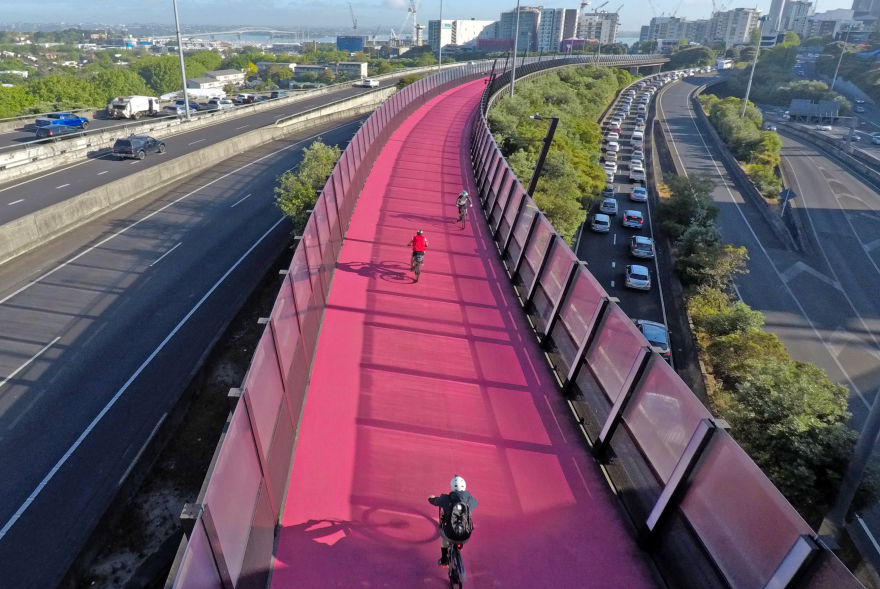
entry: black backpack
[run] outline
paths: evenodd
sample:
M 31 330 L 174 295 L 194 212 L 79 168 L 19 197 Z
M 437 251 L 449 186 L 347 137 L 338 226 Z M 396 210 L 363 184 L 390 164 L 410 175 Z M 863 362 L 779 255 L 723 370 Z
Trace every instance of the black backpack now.
M 444 530 L 449 539 L 457 541 L 464 541 L 469 539 L 473 530 L 473 525 L 470 508 L 467 503 L 460 498 L 457 494 L 451 494 L 450 498 L 452 502 L 447 515 L 447 522 Z

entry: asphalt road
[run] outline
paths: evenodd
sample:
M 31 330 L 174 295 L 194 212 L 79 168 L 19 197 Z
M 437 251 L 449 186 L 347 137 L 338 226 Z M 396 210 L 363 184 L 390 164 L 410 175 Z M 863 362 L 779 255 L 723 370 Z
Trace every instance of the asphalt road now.
M 0 577 L 2 588 L 53 588 L 104 509 L 132 463 L 183 387 L 213 338 L 234 315 L 251 290 L 291 238 L 291 227 L 274 204 L 275 177 L 298 163 L 305 148 L 317 134 L 330 144 L 347 142 L 359 127 L 359 120 L 311 130 L 237 156 L 178 185 L 141 199 L 4 265 L 0 277 Z
M 587 261 L 589 270 L 603 286 L 608 294 L 619 299 L 622 310 L 632 319 L 645 319 L 668 325 L 660 285 L 661 277 L 656 259 L 634 258 L 630 253 L 630 239 L 637 234 L 654 238 L 654 227 L 651 208 L 648 203 L 632 202 L 629 195 L 634 186 L 644 186 L 644 182 L 636 184 L 630 181 L 629 174 L 632 149 L 629 145 L 629 139 L 634 129 L 636 116 L 636 107 L 642 94 L 638 91 L 630 115 L 622 123 L 621 147 L 618 158 L 618 172 L 615 177 L 615 197 L 618 202 L 618 214 L 611 217 L 611 229 L 607 234 L 590 231 L 590 222 L 598 210 L 598 205 L 589 214 L 576 245 L 576 253 L 580 259 Z M 652 283 L 650 292 L 627 288 L 624 284 L 625 267 L 630 264 L 644 265 L 650 270 Z M 644 220 L 643 229 L 637 230 L 623 227 L 622 222 L 625 210 L 637 210 L 641 212 Z M 619 97 L 615 109 L 621 101 Z
M 111 156 L 88 159 L 78 163 L 0 185 L 0 225 L 4 224 L 140 170 L 158 165 L 170 158 L 174 158 L 255 129 L 272 124 L 280 117 L 294 114 L 371 90 L 353 87 L 348 89 L 234 119 L 163 139 L 167 147 L 166 154 L 150 154 L 143 160 L 119 160 Z M 398 77 L 382 81 L 383 86 L 397 84 Z
M 812 362 L 825 369 L 831 380 L 849 387 L 853 427 L 860 430 L 880 386 L 880 253 L 880 197 L 876 187 L 868 186 L 812 147 L 783 137 L 783 167 L 797 195 L 796 203 L 812 246 L 809 252 L 787 252 L 755 208 L 742 197 L 727 174 L 715 147 L 699 132 L 687 96 L 704 81 L 696 77 L 669 86 L 661 92 L 658 111 L 668 131 L 674 156 L 689 174 L 706 173 L 718 183 L 713 195 L 720 212 L 718 225 L 726 242 L 749 249 L 748 273 L 736 279 L 737 292 L 743 301 L 766 315 L 765 329 L 778 335 L 794 359 Z M 876 512 L 864 516 L 875 535 L 880 536 L 880 515 Z

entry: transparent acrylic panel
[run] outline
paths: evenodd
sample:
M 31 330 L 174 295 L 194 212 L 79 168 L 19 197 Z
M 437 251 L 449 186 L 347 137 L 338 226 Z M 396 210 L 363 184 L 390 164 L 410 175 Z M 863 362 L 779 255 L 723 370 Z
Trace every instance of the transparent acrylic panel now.
M 840 560 L 830 551 L 825 550 L 818 556 L 819 562 L 813 567 L 812 573 L 806 581 L 799 585 L 804 589 L 864 589 L 864 587 Z
M 273 338 L 272 329 L 267 327 L 264 332 L 254 356 L 245 381 L 244 388 L 253 411 L 251 417 L 253 421 L 264 459 L 268 456 L 284 391 L 284 387 L 279 369 Z
M 647 346 L 647 342 L 632 322 L 618 306 L 614 305 L 609 312 L 608 318 L 601 331 L 596 337 L 587 356 L 587 363 L 612 405 L 622 392 L 627 377 L 635 366 L 641 348 Z
M 538 212 L 538 208 L 529 196 L 524 205 L 521 214 L 515 225 L 512 239 L 516 241 L 521 249 L 526 239 L 533 219 Z
M 542 215 L 540 215 L 537 226 L 535 228 L 526 251 L 526 260 L 534 274 L 540 270 L 540 266 L 548 247 L 551 237 L 554 233 L 554 229 L 547 219 Z
M 285 382 L 288 380 L 295 350 L 300 343 L 299 339 L 300 335 L 296 311 L 293 298 L 293 287 L 289 273 L 285 278 L 276 300 L 271 317 L 275 340 L 275 344 L 277 348 L 283 377 Z
M 172 589 L 222 589 L 222 582 L 217 570 L 209 541 L 200 518 L 196 523 L 193 532 L 190 537 L 176 577 Z
M 244 559 L 242 564 L 241 577 L 235 589 L 265 589 L 268 583 L 273 553 L 274 539 L 275 518 L 266 485 L 264 485 L 260 492 L 254 515 Z
M 516 219 L 517 214 L 519 210 L 520 204 L 525 196 L 525 191 L 519 183 L 517 182 L 512 195 L 510 204 L 508 205 L 501 225 L 499 228 L 499 235 L 502 240 L 506 239 Z
M 799 535 L 812 533 L 811 529 L 757 466 L 724 430 L 716 430 L 681 504 L 682 512 L 733 589 L 764 587 L 786 555 Z
M 682 455 L 701 419 L 711 418 L 711 414 L 699 401 L 670 365 L 660 359 L 653 363 L 640 389 L 635 392 L 624 413 L 624 420 L 634 439 L 663 483 L 668 482 L 669 477 Z
M 562 293 L 565 283 L 566 278 L 572 265 L 577 262 L 577 258 L 567 244 L 560 238 L 555 241 L 554 248 L 546 265 L 544 272 L 541 277 L 540 282 L 552 305 L 555 305 Z
M 314 216 L 311 216 L 304 230 L 301 246 L 305 248 L 312 284 L 312 289 L 316 299 L 321 304 L 326 301 L 327 292 L 323 272 L 323 259 L 321 245 L 318 239 Z

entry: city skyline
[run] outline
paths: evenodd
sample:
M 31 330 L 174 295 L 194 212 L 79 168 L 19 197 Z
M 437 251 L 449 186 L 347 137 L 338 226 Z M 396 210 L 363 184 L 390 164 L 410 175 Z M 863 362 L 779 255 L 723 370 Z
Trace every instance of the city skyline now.
M 181 24 L 247 26 L 324 27 L 351 28 L 351 17 L 348 2 L 323 2 L 315 0 L 178 0 Z M 138 0 L 122 5 L 104 0 L 46 0 L 40 3 L 22 3 L 18 0 L 0 0 L 4 22 L 53 23 L 64 22 L 76 27 L 77 23 L 97 22 L 125 24 L 138 23 L 172 23 L 173 17 L 170 0 Z M 389 27 L 398 28 L 406 16 L 406 0 L 376 0 L 351 3 L 359 26 L 358 31 L 364 34 L 373 34 L 377 28 L 387 33 Z M 497 20 L 501 12 L 516 7 L 512 0 L 490 0 L 482 2 L 475 8 L 473 3 L 462 0 L 444 0 L 443 19 L 460 19 Z M 611 0 L 603 9 L 615 10 L 621 3 L 620 31 L 637 31 L 655 15 L 648 0 L 620 1 Z M 675 0 L 653 0 L 657 16 L 675 11 L 677 16 L 692 20 L 711 17 L 711 8 L 705 0 L 681 0 L 680 6 Z M 439 0 L 421 0 L 418 13 L 418 22 L 426 25 L 428 20 L 439 18 Z M 820 11 L 851 7 L 853 0 L 826 0 L 820 7 Z M 580 2 L 560 3 L 523 2 L 522 4 L 558 8 L 571 8 L 579 6 Z M 767 14 L 771 0 L 758 0 L 757 7 Z M 726 9 L 744 6 L 755 7 L 754 3 L 737 1 Z M 597 8 L 603 0 L 595 0 L 592 4 Z

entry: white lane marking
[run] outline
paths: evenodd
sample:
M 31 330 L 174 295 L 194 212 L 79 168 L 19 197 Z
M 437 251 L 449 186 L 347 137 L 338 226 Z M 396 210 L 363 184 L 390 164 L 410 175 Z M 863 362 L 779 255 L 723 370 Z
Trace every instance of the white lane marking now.
M 171 339 L 209 297 L 257 246 L 276 228 L 284 221 L 286 217 L 282 217 L 265 232 L 224 274 L 174 328 L 117 392 L 80 435 L 74 443 L 57 462 L 36 488 L 0 530 L 0 539 L 2 539 L 74 452 L 82 443 L 117 401 L 151 362 L 164 348 Z
M 39 180 L 58 173 L 63 172 L 78 166 L 94 162 L 111 155 L 112 154 L 105 154 L 70 166 L 58 169 L 43 175 L 35 177 L 12 186 L 0 189 L 0 192 L 2 192 L 16 188 L 34 181 Z
M 19 199 L 6 204 L 10 205 L 13 205 L 24 201 L 24 199 Z
M 149 265 L 151 267 L 158 263 L 159 262 L 165 257 L 175 250 L 176 249 L 183 243 L 181 242 L 174 246 L 166 252 L 159 258 Z
M 281 114 L 275 115 L 275 118 L 279 118 L 284 116 L 288 116 L 287 114 L 283 113 Z
M 249 125 L 242 125 L 244 126 L 237 127 L 236 130 L 242 129 L 251 126 Z
M 56 187 L 56 189 L 60 189 L 66 187 L 70 185 L 71 184 L 67 183 Z
M 45 346 L 18 368 L 0 382 L 0 389 L 10 380 L 23 370 L 58 341 L 61 338 L 58 336 Z
M 148 445 L 155 435 L 158 429 L 166 419 L 168 415 L 166 411 L 155 426 L 137 454 L 131 462 L 129 466 L 124 473 L 117 484 L 117 488 L 123 483 L 135 465 L 138 461 Z
M 152 212 L 104 239 L 51 270 L 23 286 L 0 300 L 0 306 L 4 303 L 87 254 L 136 226 L 207 187 L 256 163 L 321 136 L 327 132 L 336 130 L 356 123 L 347 123 L 307 138 L 261 157 L 217 178 L 169 203 L 157 210 Z
M 613 234 L 613 244 L 616 245 L 616 241 L 617 235 L 615 234 Z
M 240 200 L 233 204 L 230 208 L 232 208 L 236 206 L 251 196 L 251 194 L 248 194 Z
M 130 165 L 134 165 L 135 164 L 140 163 L 140 160 L 135 159 L 134 161 L 130 162 Z
M 785 282 L 789 282 L 800 274 L 802 273 L 806 273 L 816 278 L 834 288 L 842 292 L 843 289 L 839 282 L 835 281 L 816 270 L 802 261 L 798 261 L 780 274 L 782 278 Z
M 102 175 L 108 173 L 108 171 L 103 171 L 101 172 L 100 172 L 96 175 Z
M 847 381 L 851 388 L 863 402 L 866 408 L 870 408 L 870 405 L 831 349 L 826 341 L 821 335 L 792 290 L 785 281 L 746 217 L 723 175 L 718 163 L 713 156 L 696 122 L 689 95 L 686 102 L 691 119 L 694 126 L 707 154 L 724 186 L 731 200 L 753 238 L 764 255 L 765 259 L 796 306 L 816 337 L 822 344 Z M 673 144 L 676 144 L 673 137 Z
M 205 138 L 189 143 L 188 145 L 193 145 L 200 142 L 205 141 Z
M 613 288 L 615 286 L 615 282 L 613 279 L 610 283 L 610 286 Z
M 616 262 L 612 262 L 611 265 L 612 268 L 615 268 L 616 266 Z

